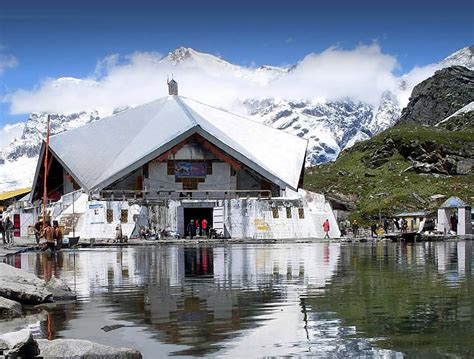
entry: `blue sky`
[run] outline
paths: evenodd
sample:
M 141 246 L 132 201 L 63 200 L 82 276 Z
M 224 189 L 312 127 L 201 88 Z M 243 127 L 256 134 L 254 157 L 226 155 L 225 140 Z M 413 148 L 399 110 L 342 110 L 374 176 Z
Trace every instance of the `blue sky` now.
M 398 73 L 409 71 L 414 65 L 424 65 L 438 61 L 456 50 L 474 43 L 474 2 L 457 0 L 445 1 L 341 1 L 335 0 L 324 2 L 294 0 L 290 1 L 171 1 L 163 3 L 139 0 L 129 1 L 17 1 L 4 1 L 0 5 L 0 54 L 16 60 L 16 66 L 4 70 L 0 77 L 0 96 L 22 89 L 32 89 L 39 86 L 44 79 L 64 76 L 85 77 L 93 72 L 97 61 L 112 53 L 127 54 L 137 51 L 155 51 L 164 54 L 180 46 L 192 47 L 198 50 L 219 55 L 231 62 L 243 65 L 262 64 L 282 65 L 295 63 L 309 53 L 322 51 L 334 45 L 349 49 L 361 43 L 369 44 L 377 40 L 383 52 L 396 57 L 400 66 Z M 4 102 L 0 106 L 0 125 L 24 119 L 26 115 L 9 115 L 9 104 Z

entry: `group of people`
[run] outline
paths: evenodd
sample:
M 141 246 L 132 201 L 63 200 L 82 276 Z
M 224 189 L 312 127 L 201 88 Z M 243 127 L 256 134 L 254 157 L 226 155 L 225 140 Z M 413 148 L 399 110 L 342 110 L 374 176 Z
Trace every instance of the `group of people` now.
M 13 223 L 9 217 L 7 216 L 3 222 L 0 218 L 0 233 L 2 236 L 3 244 L 8 244 L 13 243 L 13 233 L 14 227 Z
M 202 236 L 207 238 L 208 236 L 208 222 L 206 218 L 205 218 L 201 220 L 197 219 L 195 220 L 191 219 L 187 226 L 187 234 L 191 239 L 195 236 Z
M 34 231 L 36 242 L 39 246 L 40 242 L 40 239 L 43 238 L 47 241 L 41 246 L 41 250 L 44 251 L 48 249 L 52 252 L 54 252 L 62 247 L 63 234 L 57 220 L 53 221 L 53 226 L 51 226 L 51 222 L 47 219 L 43 224 L 42 220 L 37 222 L 34 227 Z

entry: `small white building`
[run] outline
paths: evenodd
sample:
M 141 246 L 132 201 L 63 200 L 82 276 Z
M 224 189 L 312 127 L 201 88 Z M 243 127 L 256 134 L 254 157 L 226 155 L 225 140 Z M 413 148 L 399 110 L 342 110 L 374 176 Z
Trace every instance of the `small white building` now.
M 438 210 L 438 225 L 437 230 L 446 234 L 450 233 L 454 233 L 461 236 L 472 234 L 471 207 L 459 198 L 454 196 L 447 199 Z
M 302 191 L 307 141 L 298 137 L 226 111 L 177 95 L 171 95 L 51 137 L 48 151 L 51 159 L 47 179 L 48 197 L 61 198 L 51 206 L 53 219 L 58 219 L 68 228 L 75 224 L 76 232 L 84 238 L 109 238 L 114 236 L 117 223 L 121 223 L 123 234 L 130 236 L 144 226 L 157 229 L 168 228 L 179 232 L 183 237 L 186 233 L 186 224 L 193 220 L 206 218 L 210 226 L 229 238 L 294 238 L 323 237 L 322 223 L 328 218 L 331 226 L 330 236 L 334 238 L 341 236 L 331 208 L 322 195 Z M 41 200 L 44 169 L 45 142 L 43 144 L 36 171 L 32 193 L 32 201 Z

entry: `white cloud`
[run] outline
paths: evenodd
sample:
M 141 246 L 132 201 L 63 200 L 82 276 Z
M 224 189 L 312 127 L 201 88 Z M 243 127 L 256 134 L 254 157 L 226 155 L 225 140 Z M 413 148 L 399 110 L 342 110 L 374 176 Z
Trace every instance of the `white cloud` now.
M 79 79 L 66 78 L 60 79 L 46 79 L 35 88 L 27 90 L 19 90 L 6 96 L 6 101 L 11 102 L 11 113 L 50 112 L 67 113 L 94 109 L 107 111 L 119 107 L 146 103 L 167 94 L 166 79 L 172 74 L 179 84 L 179 94 L 214 105 L 230 108 L 237 99 L 274 97 L 289 99 L 315 99 L 324 98 L 329 100 L 349 97 L 358 100 L 374 104 L 378 102 L 383 91 L 391 90 L 397 93 L 400 80 L 393 74 L 398 65 L 395 56 L 383 53 L 379 45 L 375 43 L 369 45 L 362 45 L 350 50 L 332 47 L 318 54 L 313 52 L 300 61 L 294 70 L 279 74 L 252 67 L 241 67 L 230 64 L 215 57 L 198 53 L 192 60 L 188 59 L 177 63 L 163 60 L 160 54 L 152 52 L 138 52 L 122 57 L 116 54 L 110 55 L 98 62 L 90 77 Z M 411 78 L 418 78 L 414 73 Z
M 8 124 L 6 125 L 2 128 L 0 128 L 0 149 L 11 143 L 14 139 L 16 139 L 20 137 L 22 133 L 24 125 L 23 123 L 18 123 L 16 124 Z
M 5 71 L 8 69 L 15 68 L 18 64 L 18 60 L 13 55 L 7 54 L 1 54 L 0 52 L 0 76 Z

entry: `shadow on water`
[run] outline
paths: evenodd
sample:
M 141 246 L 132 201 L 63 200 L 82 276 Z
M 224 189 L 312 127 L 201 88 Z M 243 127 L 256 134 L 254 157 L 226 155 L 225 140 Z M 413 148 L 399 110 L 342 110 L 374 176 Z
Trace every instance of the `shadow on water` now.
M 245 356 L 298 355 L 335 356 L 357 356 L 446 355 L 470 356 L 473 350 L 470 338 L 473 329 L 472 242 L 457 242 L 409 244 L 387 243 L 346 244 L 330 243 L 249 245 L 132 247 L 128 248 L 63 251 L 52 258 L 42 253 L 25 253 L 6 258 L 7 263 L 34 273 L 47 281 L 54 276 L 75 284 L 78 302 L 45 308 L 47 315 L 36 320 L 35 336 L 47 338 L 79 338 L 92 340 L 108 345 L 137 348 L 147 357 L 174 355 L 199 356 L 212 355 Z

